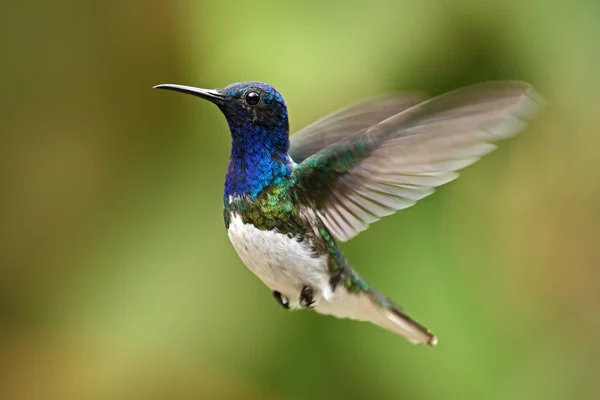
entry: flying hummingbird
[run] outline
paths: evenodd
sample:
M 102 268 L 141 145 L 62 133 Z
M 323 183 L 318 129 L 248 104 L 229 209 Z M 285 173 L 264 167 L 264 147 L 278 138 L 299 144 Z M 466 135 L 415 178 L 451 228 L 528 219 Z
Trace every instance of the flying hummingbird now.
M 410 206 L 434 192 L 434 188 L 458 178 L 457 171 L 473 163 L 496 148 L 494 142 L 510 137 L 523 130 L 542 104 L 542 100 L 529 84 L 516 81 L 499 81 L 473 85 L 427 100 L 416 94 L 384 96 L 353 105 L 327 116 L 290 136 L 287 107 L 280 93 L 269 84 L 258 82 L 234 83 L 223 89 L 211 90 L 167 83 L 156 87 L 194 95 L 216 104 L 227 119 L 232 141 L 224 188 L 224 221 L 231 243 L 246 266 L 271 289 L 276 300 L 286 309 L 311 308 L 322 314 L 371 322 L 404 337 L 413 343 L 435 345 L 438 339 L 430 331 L 407 315 L 398 305 L 365 282 L 350 266 L 336 242 L 349 240 L 380 218 Z

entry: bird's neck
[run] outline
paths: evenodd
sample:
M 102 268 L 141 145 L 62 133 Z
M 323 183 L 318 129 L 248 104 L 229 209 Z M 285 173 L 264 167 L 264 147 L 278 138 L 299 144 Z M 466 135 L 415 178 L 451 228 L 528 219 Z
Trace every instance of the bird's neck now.
M 256 198 L 263 189 L 272 184 L 280 184 L 291 174 L 292 166 L 288 153 L 289 145 L 287 122 L 284 126 L 269 129 L 253 124 L 238 126 L 230 125 L 232 137 L 232 145 L 225 183 L 225 201 L 231 197 L 248 197 L 252 199 Z

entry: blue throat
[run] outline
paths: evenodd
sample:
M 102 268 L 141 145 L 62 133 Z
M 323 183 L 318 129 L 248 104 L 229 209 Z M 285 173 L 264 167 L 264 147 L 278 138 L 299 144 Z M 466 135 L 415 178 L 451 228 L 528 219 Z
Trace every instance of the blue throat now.
M 272 184 L 281 184 L 292 173 L 292 167 L 287 153 L 289 148 L 288 129 L 287 123 L 281 126 L 268 128 L 254 123 L 248 123 L 241 125 L 230 125 L 232 140 L 232 147 L 226 177 L 224 199 L 227 204 L 228 196 L 247 196 L 254 200 L 263 189 Z

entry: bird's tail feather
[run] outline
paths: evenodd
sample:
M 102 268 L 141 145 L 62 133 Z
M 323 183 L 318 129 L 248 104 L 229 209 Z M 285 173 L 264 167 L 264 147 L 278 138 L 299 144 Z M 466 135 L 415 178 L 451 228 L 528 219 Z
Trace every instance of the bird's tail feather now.
M 404 337 L 413 343 L 418 344 L 427 344 L 434 347 L 437 343 L 437 337 L 425 327 L 411 318 L 398 306 L 388 298 L 373 290 L 371 290 L 365 294 L 369 299 L 374 309 L 379 312 L 378 317 L 373 319 L 372 322 L 388 330 Z
M 347 318 L 370 322 L 399 335 L 404 337 L 414 344 L 427 344 L 434 347 L 437 343 L 437 337 L 426 328 L 411 318 L 398 306 L 392 301 L 375 290 L 371 289 L 357 293 L 348 291 L 345 287 L 338 287 L 333 297 L 329 300 L 322 299 L 316 306 L 317 312 L 343 318 Z

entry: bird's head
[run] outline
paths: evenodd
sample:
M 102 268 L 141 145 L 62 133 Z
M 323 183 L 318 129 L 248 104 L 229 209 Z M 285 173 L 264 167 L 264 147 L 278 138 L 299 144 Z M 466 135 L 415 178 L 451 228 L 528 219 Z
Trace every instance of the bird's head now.
M 287 108 L 283 98 L 277 90 L 268 84 L 260 82 L 242 82 L 232 84 L 222 89 L 204 89 L 180 85 L 166 84 L 155 86 L 157 88 L 176 91 L 193 95 L 209 101 L 217 105 L 228 121 L 234 141 L 240 135 L 260 135 L 265 134 L 288 136 L 289 130 Z

